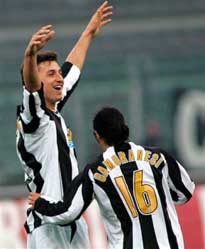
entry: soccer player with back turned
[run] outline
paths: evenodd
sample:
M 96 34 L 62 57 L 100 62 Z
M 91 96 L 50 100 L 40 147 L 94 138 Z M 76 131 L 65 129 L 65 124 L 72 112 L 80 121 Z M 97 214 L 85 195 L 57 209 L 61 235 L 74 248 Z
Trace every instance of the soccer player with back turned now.
M 182 204 L 188 201 L 192 197 L 195 186 L 186 171 L 178 161 L 165 151 L 161 149 L 144 147 L 128 141 L 129 133 L 129 128 L 125 123 L 123 115 L 116 108 L 106 107 L 99 111 L 94 118 L 93 123 L 94 134 L 103 152 L 93 163 L 87 165 L 84 171 L 77 176 L 73 181 L 71 186 L 71 190 L 66 197 L 65 201 L 56 202 L 48 196 L 34 193 L 30 193 L 29 198 L 29 202 L 37 212 L 42 214 L 47 223 L 65 224 L 79 218 L 94 198 L 97 200 L 101 211 L 107 232 L 109 248 L 118 249 L 184 249 L 183 237 L 174 204 Z

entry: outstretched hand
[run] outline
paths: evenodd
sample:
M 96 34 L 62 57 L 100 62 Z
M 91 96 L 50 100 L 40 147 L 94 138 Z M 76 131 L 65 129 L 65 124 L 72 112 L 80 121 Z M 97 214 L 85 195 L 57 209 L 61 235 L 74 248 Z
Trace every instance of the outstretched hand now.
M 41 194 L 32 192 L 30 192 L 28 196 L 28 202 L 32 207 L 33 208 L 34 208 L 36 200 L 41 197 Z
M 45 46 L 50 39 L 52 39 L 55 34 L 55 31 L 52 30 L 52 25 L 48 25 L 40 28 L 32 37 L 26 49 L 25 54 L 27 56 L 31 56 L 36 54 L 39 50 Z
M 92 33 L 93 35 L 97 35 L 100 31 L 102 27 L 110 23 L 112 20 L 111 18 L 113 14 L 112 10 L 113 8 L 113 6 L 109 5 L 108 1 L 105 1 L 97 10 L 93 16 L 91 17 L 90 21 L 87 26 L 85 31 Z

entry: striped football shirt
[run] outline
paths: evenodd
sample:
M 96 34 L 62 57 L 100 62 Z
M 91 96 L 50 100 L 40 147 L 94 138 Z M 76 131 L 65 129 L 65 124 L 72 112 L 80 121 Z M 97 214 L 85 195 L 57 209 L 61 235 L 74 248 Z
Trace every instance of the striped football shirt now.
M 175 204 L 182 204 L 188 201 L 192 197 L 195 186 L 186 171 L 179 162 L 166 152 L 160 149 L 143 147 L 130 142 L 115 146 L 111 146 L 93 163 L 86 166 L 83 172 L 78 175 L 72 183 L 71 192 L 66 196 L 66 200 L 57 202 L 44 195 L 36 201 L 35 210 L 43 216 L 46 222 L 50 223 L 63 224 L 78 219 L 94 198 L 96 199 L 100 208 L 106 229 L 108 238 L 109 248 L 121 249 L 183 249 L 184 245 L 182 233 L 175 208 Z
M 24 88 L 23 93 L 23 101 L 22 105 L 18 107 L 17 128 L 17 137 L 16 144 L 18 156 L 23 166 L 25 174 L 25 182 L 29 190 L 29 191 L 47 194 L 56 200 L 64 200 L 65 195 L 69 190 L 72 179 L 78 174 L 78 167 L 74 145 L 72 139 L 72 133 L 70 129 L 68 129 L 63 118 L 60 113 L 61 110 L 78 83 L 80 75 L 80 70 L 74 65 L 68 62 L 65 62 L 62 67 L 62 72 L 64 80 L 63 93 L 63 99 L 57 103 L 56 113 L 46 108 L 43 89 L 43 83 L 40 90 L 32 93 Z M 27 232 L 31 232 L 36 228 L 45 223 L 41 215 L 30 209 L 27 211 L 27 221 L 25 225 Z

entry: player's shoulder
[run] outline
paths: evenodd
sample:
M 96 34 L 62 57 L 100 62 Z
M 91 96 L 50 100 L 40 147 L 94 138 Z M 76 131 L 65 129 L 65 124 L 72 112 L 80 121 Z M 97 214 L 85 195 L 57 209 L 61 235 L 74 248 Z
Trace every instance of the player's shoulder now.
M 103 160 L 103 156 L 101 155 L 100 155 L 96 157 L 92 162 L 88 163 L 86 167 L 88 169 L 86 170 L 91 170 L 93 172 L 97 171 L 97 167 L 102 164 Z
M 145 151 L 150 151 L 151 153 L 155 153 L 161 155 L 165 156 L 163 157 L 170 156 L 172 155 L 165 149 L 161 147 L 157 146 L 142 146 Z
M 159 147 L 155 147 L 143 146 L 144 149 L 152 152 L 153 153 L 157 153 L 162 155 L 166 158 L 171 157 L 173 158 L 173 155 L 167 150 L 163 148 Z
M 162 165 L 168 164 L 172 165 L 176 164 L 177 160 L 175 157 L 176 156 L 170 153 L 170 152 L 163 148 L 159 147 L 150 147 L 144 146 L 145 151 L 147 151 L 151 153 L 152 155 L 155 154 L 159 155 L 160 159 L 161 157 L 160 161 L 164 164 Z
M 157 146 L 144 146 L 144 145 L 141 147 L 145 150 L 148 150 L 154 153 L 162 153 L 163 149 L 161 147 Z

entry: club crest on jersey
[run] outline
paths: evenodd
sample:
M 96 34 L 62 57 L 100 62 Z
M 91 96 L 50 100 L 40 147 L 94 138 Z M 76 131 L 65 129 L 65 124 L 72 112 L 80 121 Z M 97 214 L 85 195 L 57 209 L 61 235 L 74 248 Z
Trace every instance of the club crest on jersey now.
M 75 146 L 72 139 L 73 135 L 72 137 L 72 131 L 69 129 L 67 129 L 68 145 L 70 148 L 75 148 Z
M 16 120 L 16 130 L 20 130 L 21 128 L 21 124 L 19 120 Z

